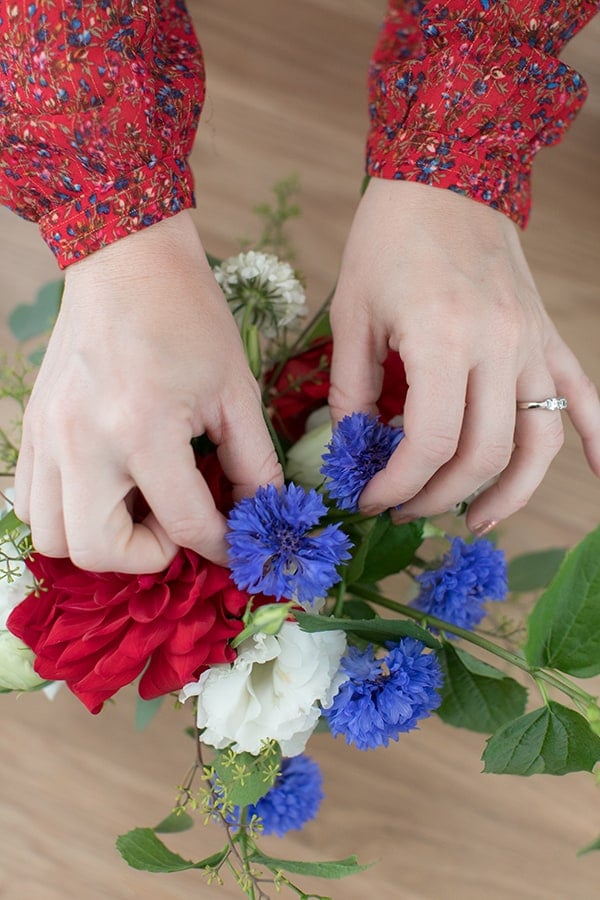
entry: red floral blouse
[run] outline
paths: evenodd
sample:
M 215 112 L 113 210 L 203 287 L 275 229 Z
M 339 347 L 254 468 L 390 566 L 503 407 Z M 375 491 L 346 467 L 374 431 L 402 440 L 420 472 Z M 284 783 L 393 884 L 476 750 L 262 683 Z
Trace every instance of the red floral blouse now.
M 0 201 L 25 218 L 39 223 L 41 233 L 63 267 L 115 240 L 195 204 L 188 161 L 205 94 L 202 55 L 183 0 L 10 0 L 0 5 Z M 556 58 L 563 45 L 597 10 L 599 0 L 448 0 L 391 0 L 372 62 L 369 81 L 371 126 L 367 143 L 367 171 L 374 176 L 415 181 L 447 188 L 498 208 L 523 226 L 528 218 L 530 163 L 540 146 L 557 143 L 582 104 L 587 89 L 581 76 Z

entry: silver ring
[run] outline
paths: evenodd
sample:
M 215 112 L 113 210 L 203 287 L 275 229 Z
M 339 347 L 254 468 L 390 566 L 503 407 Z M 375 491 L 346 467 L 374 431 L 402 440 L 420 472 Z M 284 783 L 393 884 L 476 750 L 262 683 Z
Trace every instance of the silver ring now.
M 541 401 L 527 401 L 517 402 L 517 409 L 521 410 L 538 409 L 545 409 L 553 411 L 558 411 L 566 409 L 568 405 L 567 399 L 563 397 L 552 397 Z

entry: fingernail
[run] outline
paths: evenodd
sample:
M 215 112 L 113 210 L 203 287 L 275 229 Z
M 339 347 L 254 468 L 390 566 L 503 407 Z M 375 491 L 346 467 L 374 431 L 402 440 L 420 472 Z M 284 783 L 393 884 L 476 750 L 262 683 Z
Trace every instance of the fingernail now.
M 482 537 L 488 533 L 498 524 L 498 520 L 487 520 L 473 526 L 470 530 L 477 537 Z

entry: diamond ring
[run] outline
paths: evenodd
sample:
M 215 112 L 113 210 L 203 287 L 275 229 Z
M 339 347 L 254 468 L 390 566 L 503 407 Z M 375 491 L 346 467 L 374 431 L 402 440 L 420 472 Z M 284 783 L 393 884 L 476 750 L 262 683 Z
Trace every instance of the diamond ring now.
M 563 397 L 552 397 L 541 401 L 525 401 L 517 402 L 517 409 L 523 410 L 534 409 L 545 409 L 553 411 L 558 411 L 566 409 L 568 405 L 567 399 Z

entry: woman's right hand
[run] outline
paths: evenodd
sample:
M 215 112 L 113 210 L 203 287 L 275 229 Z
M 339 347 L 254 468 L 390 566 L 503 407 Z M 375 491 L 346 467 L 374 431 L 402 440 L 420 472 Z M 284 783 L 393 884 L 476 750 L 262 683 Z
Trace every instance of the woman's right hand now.
M 178 546 L 189 547 L 215 562 L 226 563 L 225 522 L 195 464 L 190 438 L 205 432 L 216 445 L 223 469 L 234 486 L 234 498 L 254 493 L 259 485 L 284 481 L 262 414 L 259 388 L 248 368 L 237 327 L 213 276 L 189 213 L 183 212 L 104 248 L 67 269 L 62 307 L 26 411 L 15 485 L 17 515 L 31 526 L 34 547 L 46 556 L 71 558 L 76 565 L 92 571 L 153 572 L 167 567 Z M 127 499 L 135 486 L 140 490 L 152 511 L 142 523 L 133 523 Z

